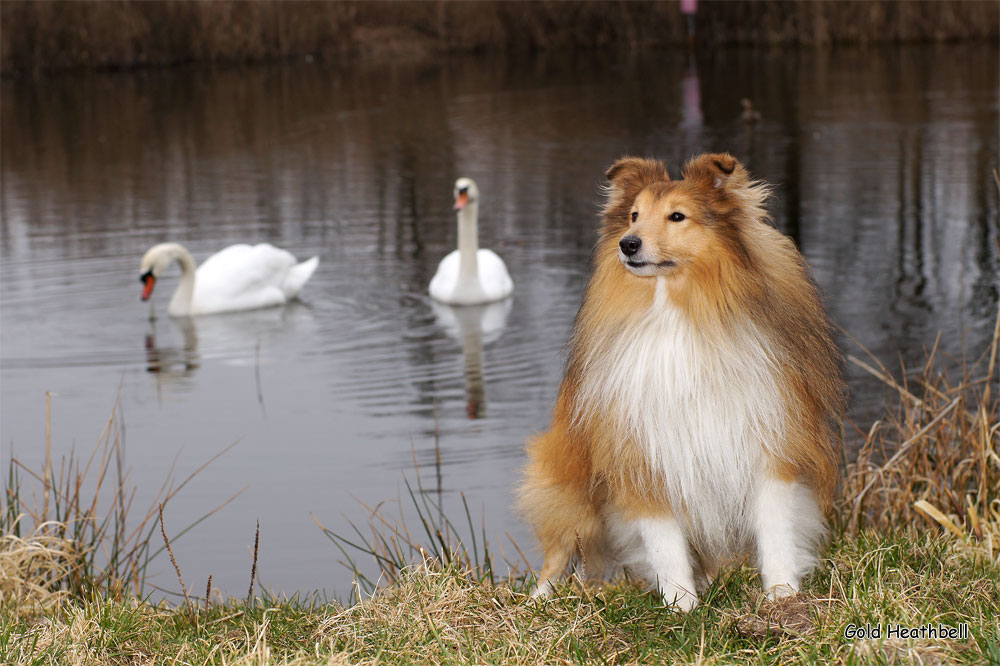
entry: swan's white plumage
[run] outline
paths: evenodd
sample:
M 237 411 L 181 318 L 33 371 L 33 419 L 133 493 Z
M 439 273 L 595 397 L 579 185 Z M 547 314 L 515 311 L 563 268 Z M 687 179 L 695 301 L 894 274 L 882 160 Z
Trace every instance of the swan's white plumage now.
M 193 260 L 187 250 L 178 244 L 166 243 L 152 247 L 143 258 L 141 272 L 151 271 L 154 277 L 158 277 L 172 261 L 177 260 L 182 268 L 182 281 L 171 300 L 168 311 L 171 316 L 184 316 L 248 310 L 281 305 L 296 297 L 318 266 L 318 256 L 299 263 L 290 252 L 265 243 L 252 246 L 245 244 L 232 245 L 211 256 L 195 271 Z
M 455 184 L 455 190 L 458 227 L 458 248 L 444 257 L 429 285 L 429 293 L 436 300 L 451 305 L 471 305 L 487 303 L 507 298 L 513 292 L 513 281 L 503 261 L 494 251 L 478 248 L 478 208 L 479 192 L 475 182 L 468 178 L 459 178 Z
M 513 292 L 513 282 L 503 261 L 496 253 L 488 249 L 478 249 L 476 253 L 478 266 L 479 288 L 482 293 L 481 297 L 462 298 L 459 288 L 459 281 L 461 258 L 460 250 L 454 250 L 442 259 L 435 275 L 430 282 L 429 293 L 434 299 L 446 303 L 458 305 L 476 304 L 504 299 Z
M 284 304 L 298 294 L 318 265 L 318 258 L 314 257 L 300 264 L 290 252 L 267 244 L 250 245 L 240 244 L 230 246 L 209 257 L 197 270 L 191 314 L 254 309 Z

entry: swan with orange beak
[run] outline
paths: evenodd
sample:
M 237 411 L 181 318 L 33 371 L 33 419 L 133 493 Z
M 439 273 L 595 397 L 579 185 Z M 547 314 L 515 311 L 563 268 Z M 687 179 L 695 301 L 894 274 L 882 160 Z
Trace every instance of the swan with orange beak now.
M 429 285 L 429 293 L 436 300 L 449 305 L 471 305 L 503 300 L 513 292 L 513 282 L 503 260 L 492 250 L 478 248 L 478 220 L 479 190 L 474 180 L 462 177 L 456 181 L 454 192 L 455 200 L 453 209 L 457 212 L 458 248 L 447 255 L 440 263 L 436 272 Z
M 175 261 L 181 266 L 181 281 L 171 299 L 168 309 L 170 316 L 177 317 L 256 309 L 281 305 L 296 297 L 318 267 L 318 256 L 299 263 L 290 252 L 265 243 L 252 246 L 244 244 L 232 245 L 211 256 L 199 268 L 188 250 L 178 243 L 163 243 L 151 247 L 142 258 L 140 269 L 140 280 L 143 285 L 141 298 L 144 302 L 151 297 L 158 279 Z

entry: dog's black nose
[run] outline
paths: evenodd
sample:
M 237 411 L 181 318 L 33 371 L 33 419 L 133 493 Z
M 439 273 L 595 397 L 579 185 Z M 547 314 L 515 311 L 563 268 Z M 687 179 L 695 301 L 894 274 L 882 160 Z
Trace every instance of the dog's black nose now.
M 621 250 L 625 255 L 630 257 L 637 253 L 641 247 L 642 243 L 641 239 L 638 236 L 630 235 L 621 239 L 619 245 Z

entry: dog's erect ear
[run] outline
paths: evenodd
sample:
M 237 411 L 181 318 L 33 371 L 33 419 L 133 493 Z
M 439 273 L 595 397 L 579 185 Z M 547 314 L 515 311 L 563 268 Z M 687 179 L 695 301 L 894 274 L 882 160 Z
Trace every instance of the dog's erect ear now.
M 622 200 L 634 198 L 644 188 L 654 182 L 671 180 L 662 162 L 653 159 L 630 157 L 623 157 L 615 162 L 606 172 L 606 178 L 610 181 L 609 188 L 609 206 L 612 207 Z
M 690 180 L 702 181 L 717 189 L 729 189 L 747 187 L 749 183 L 747 171 L 737 159 L 728 153 L 706 153 L 693 158 L 683 167 L 682 174 L 685 179 Z

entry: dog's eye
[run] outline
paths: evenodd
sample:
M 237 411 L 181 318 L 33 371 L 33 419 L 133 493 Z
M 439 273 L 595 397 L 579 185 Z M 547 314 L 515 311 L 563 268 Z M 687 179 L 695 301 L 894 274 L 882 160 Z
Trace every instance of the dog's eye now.
M 685 219 L 685 215 L 679 212 L 674 212 L 668 218 L 670 221 L 677 222 L 683 221 Z
M 633 211 L 631 214 L 631 221 L 634 222 L 636 221 L 638 217 L 638 213 L 637 211 Z

